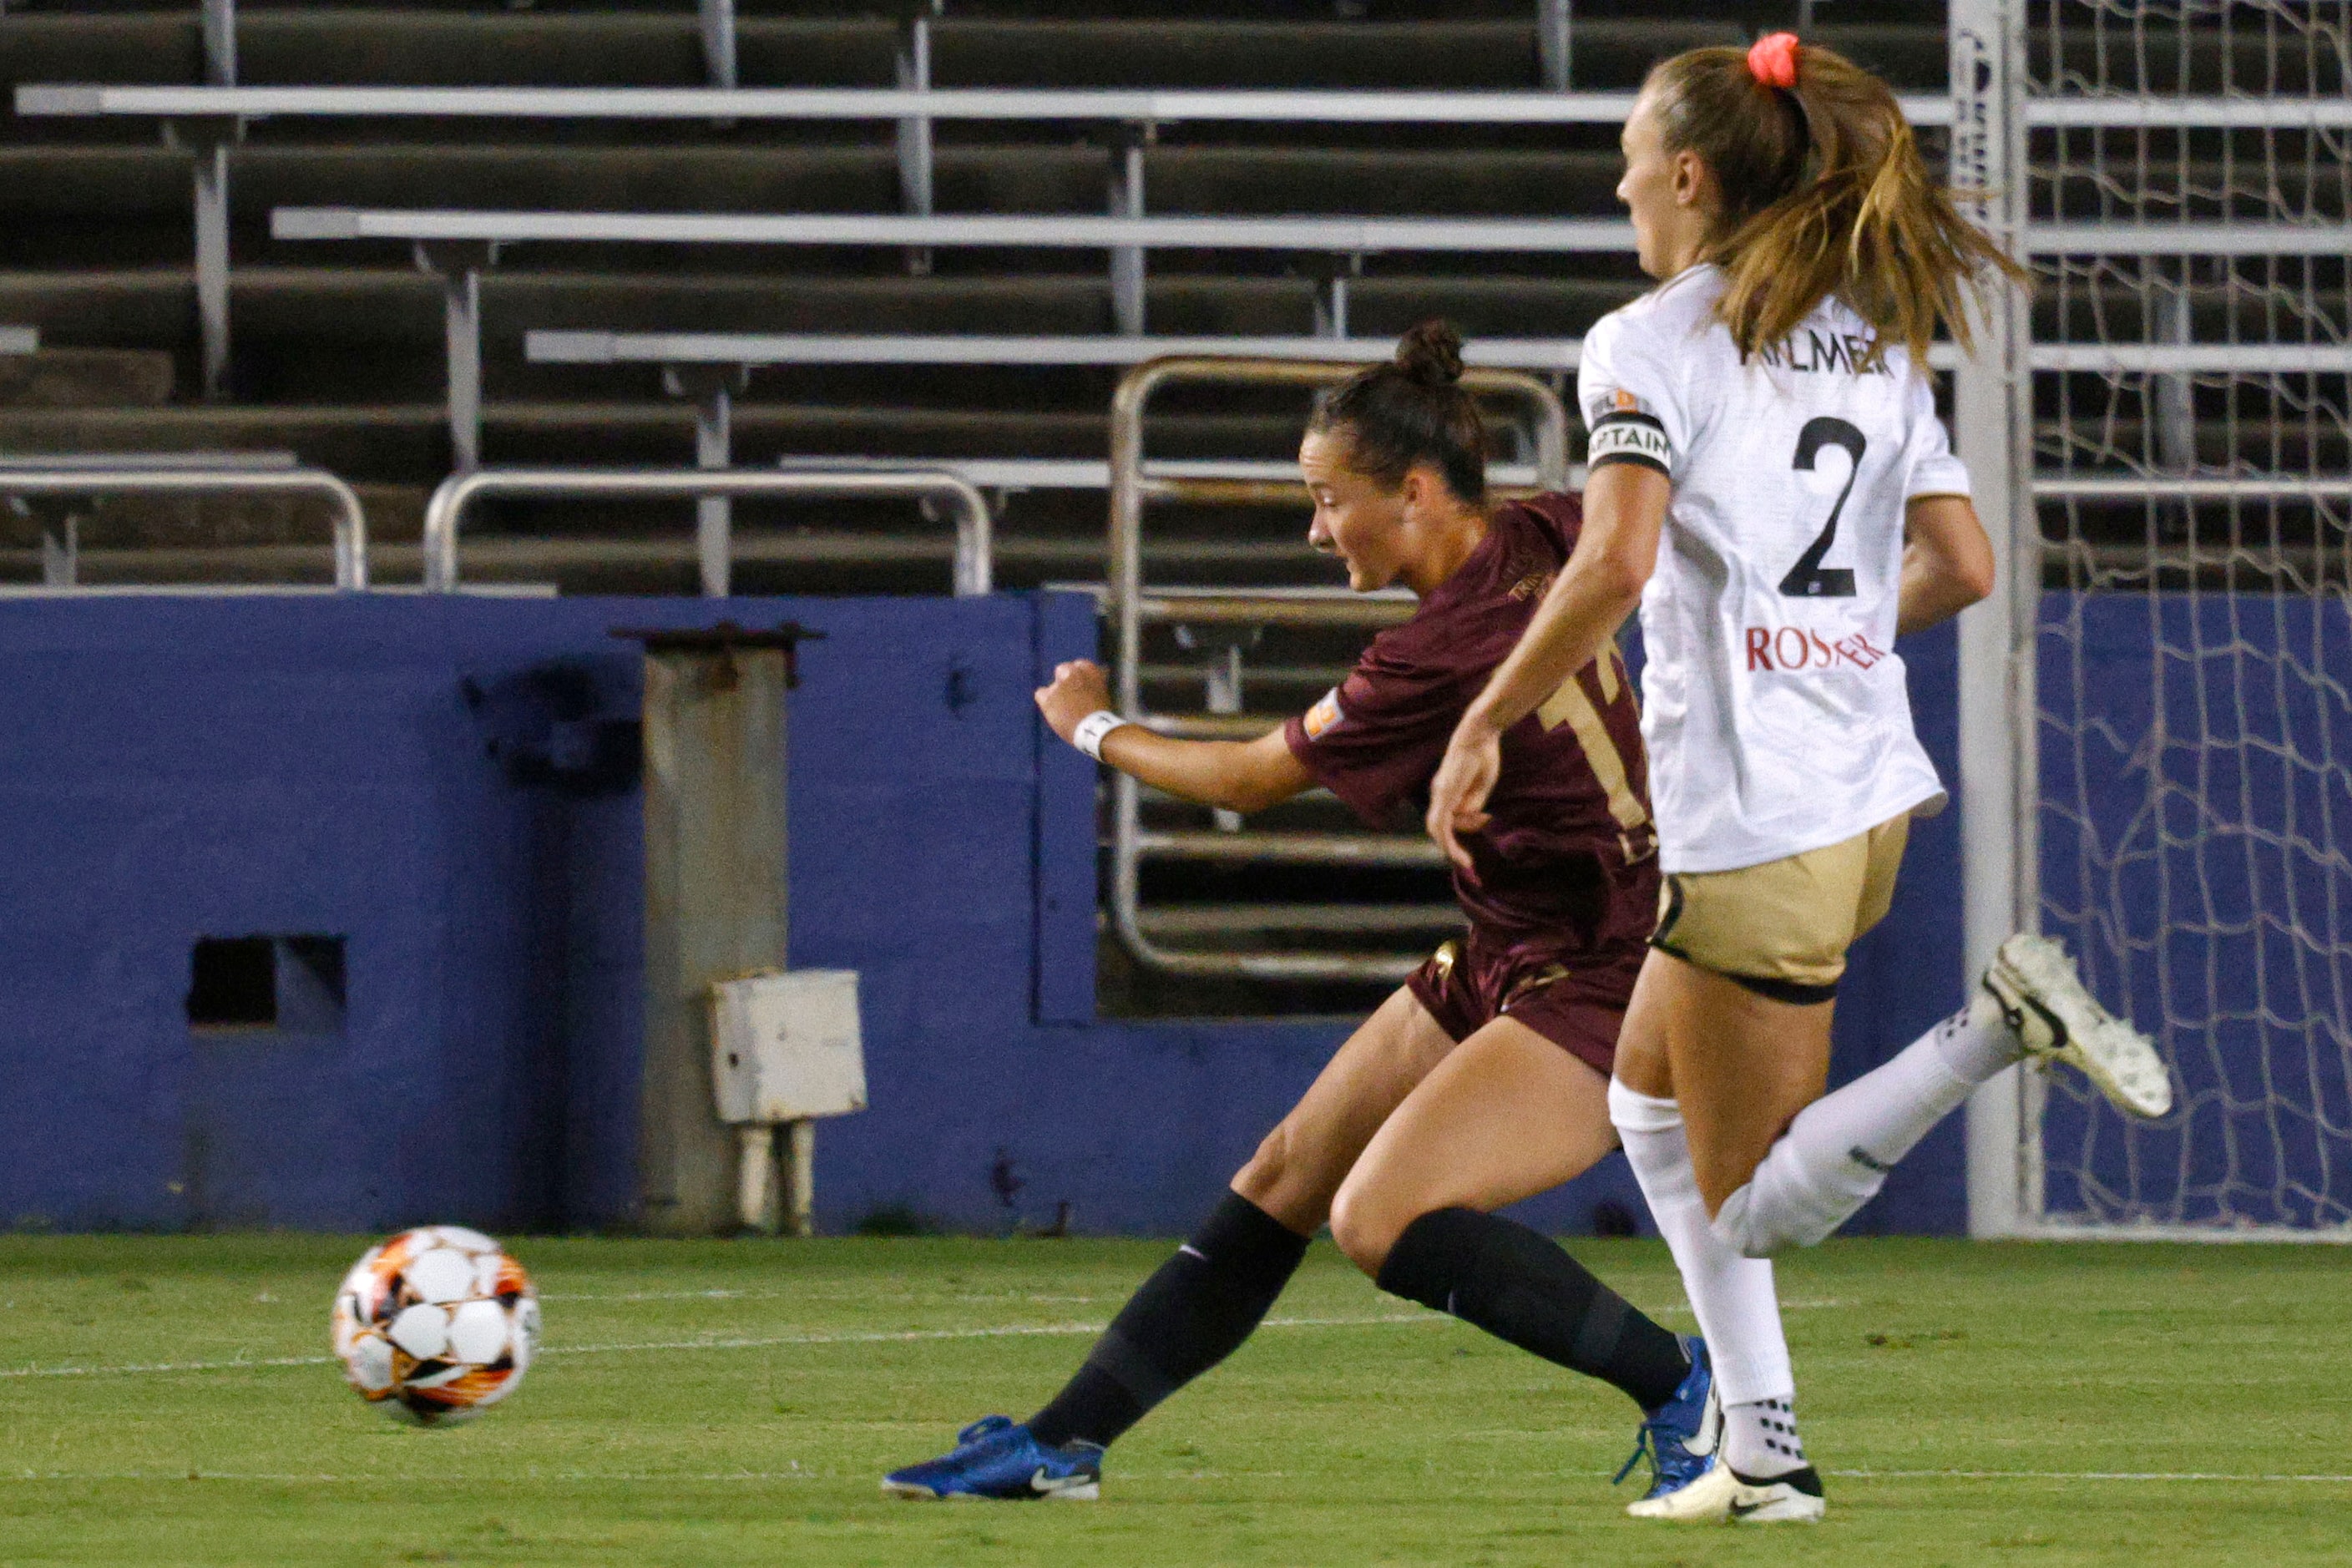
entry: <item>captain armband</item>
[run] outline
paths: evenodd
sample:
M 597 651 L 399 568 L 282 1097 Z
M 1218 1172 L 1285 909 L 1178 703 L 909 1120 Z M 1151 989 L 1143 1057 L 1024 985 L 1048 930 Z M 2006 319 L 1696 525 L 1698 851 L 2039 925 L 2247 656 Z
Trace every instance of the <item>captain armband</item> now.
M 1663 474 L 1670 474 L 1674 452 L 1663 425 L 1650 414 L 1636 412 L 1613 412 L 1593 425 L 1588 446 L 1588 467 L 1594 469 L 1608 462 L 1632 462 L 1649 467 Z

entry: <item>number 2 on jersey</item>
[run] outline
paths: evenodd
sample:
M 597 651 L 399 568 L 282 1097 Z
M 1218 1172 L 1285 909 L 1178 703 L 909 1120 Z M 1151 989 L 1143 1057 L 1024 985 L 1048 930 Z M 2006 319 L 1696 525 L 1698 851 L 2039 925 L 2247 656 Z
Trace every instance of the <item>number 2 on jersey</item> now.
M 1861 430 L 1845 420 L 1827 416 L 1812 418 L 1801 428 L 1792 461 L 1794 470 L 1814 471 L 1818 455 L 1824 447 L 1841 447 L 1852 458 L 1848 476 L 1832 506 L 1823 529 L 1779 584 L 1779 592 L 1786 596 L 1845 597 L 1857 594 L 1853 572 L 1847 568 L 1823 568 L 1821 563 L 1834 542 L 1841 512 L 1853 489 L 1868 442 Z

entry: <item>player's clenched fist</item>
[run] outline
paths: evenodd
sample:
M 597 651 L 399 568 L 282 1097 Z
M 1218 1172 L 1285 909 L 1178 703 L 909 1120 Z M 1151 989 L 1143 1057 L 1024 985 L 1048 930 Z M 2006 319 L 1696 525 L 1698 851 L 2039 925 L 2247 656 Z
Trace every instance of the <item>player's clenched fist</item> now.
M 1073 741 L 1074 732 L 1080 721 L 1096 712 L 1113 708 L 1106 670 L 1090 660 L 1077 659 L 1056 665 L 1051 683 L 1035 690 L 1034 699 L 1048 725 L 1066 742 Z

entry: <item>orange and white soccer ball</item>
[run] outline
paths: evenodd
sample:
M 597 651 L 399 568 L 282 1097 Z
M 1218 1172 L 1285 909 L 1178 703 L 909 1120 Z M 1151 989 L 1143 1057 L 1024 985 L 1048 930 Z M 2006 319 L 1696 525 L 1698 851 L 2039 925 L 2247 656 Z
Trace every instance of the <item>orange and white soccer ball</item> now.
M 370 1249 L 350 1270 L 338 1291 L 332 1313 L 333 1343 L 349 1381 L 363 1398 L 396 1416 L 425 1426 L 463 1421 L 509 1395 L 520 1382 L 537 1350 L 541 1316 L 536 1293 L 524 1270 L 490 1237 L 463 1226 L 437 1226 L 407 1230 Z

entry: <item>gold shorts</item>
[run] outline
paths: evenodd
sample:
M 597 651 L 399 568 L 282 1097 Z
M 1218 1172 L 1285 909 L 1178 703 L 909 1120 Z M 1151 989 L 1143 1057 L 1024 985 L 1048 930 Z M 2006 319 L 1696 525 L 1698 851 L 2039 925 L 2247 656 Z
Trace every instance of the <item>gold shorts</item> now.
M 1721 872 L 1665 874 L 1661 889 L 1661 912 L 1652 945 L 1776 1000 L 1801 1005 L 1830 1001 L 1846 967 L 1848 947 L 1887 914 L 1907 837 L 1907 814 L 1841 842 L 1760 865 Z

